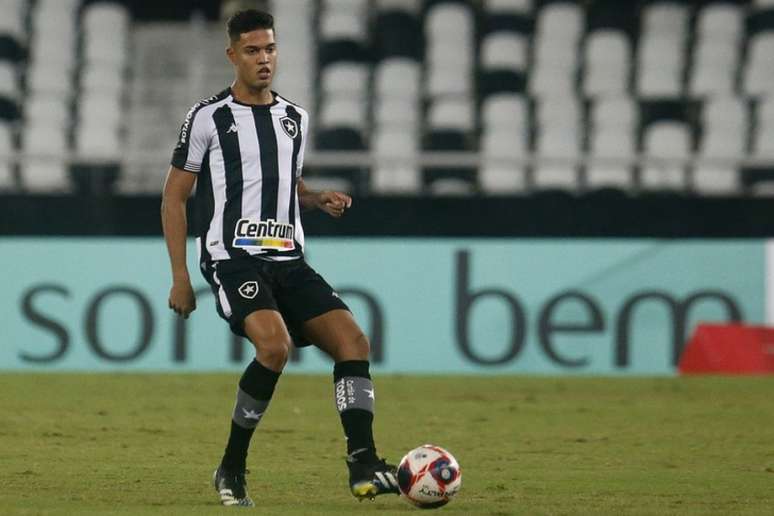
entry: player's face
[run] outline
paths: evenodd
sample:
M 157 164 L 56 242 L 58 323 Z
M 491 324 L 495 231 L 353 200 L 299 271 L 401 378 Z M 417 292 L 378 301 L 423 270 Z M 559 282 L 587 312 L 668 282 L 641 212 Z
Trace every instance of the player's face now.
M 227 51 L 228 57 L 235 67 L 238 78 L 249 87 L 256 89 L 265 89 L 270 87 L 275 72 L 277 56 L 276 44 L 274 38 L 274 31 L 270 29 L 259 29 L 241 34 L 239 40 L 231 44 Z

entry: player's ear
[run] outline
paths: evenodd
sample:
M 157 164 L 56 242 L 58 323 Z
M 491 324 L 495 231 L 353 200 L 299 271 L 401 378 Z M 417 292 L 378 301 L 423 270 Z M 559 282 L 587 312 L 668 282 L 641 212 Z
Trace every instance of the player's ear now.
M 226 54 L 229 60 L 232 64 L 236 65 L 236 52 L 234 48 L 234 44 L 232 42 L 226 49 Z

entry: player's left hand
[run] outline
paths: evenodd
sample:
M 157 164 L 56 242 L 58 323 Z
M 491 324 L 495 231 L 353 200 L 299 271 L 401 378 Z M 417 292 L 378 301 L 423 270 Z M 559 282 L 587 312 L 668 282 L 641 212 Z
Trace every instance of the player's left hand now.
M 319 193 L 318 205 L 321 210 L 336 218 L 341 217 L 346 209 L 350 207 L 352 203 L 351 197 L 341 192 L 327 191 Z

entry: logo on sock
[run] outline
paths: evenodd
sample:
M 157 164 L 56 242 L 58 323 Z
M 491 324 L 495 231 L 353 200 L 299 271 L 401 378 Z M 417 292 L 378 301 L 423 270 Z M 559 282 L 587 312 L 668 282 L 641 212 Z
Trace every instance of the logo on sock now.
M 263 413 L 264 412 L 258 413 L 252 410 L 249 410 L 242 408 L 243 413 L 243 417 L 246 419 L 251 419 L 256 420 L 256 421 L 260 419 Z
M 255 298 L 257 294 L 259 289 L 256 281 L 247 281 L 239 287 L 238 291 L 242 297 L 249 299 Z

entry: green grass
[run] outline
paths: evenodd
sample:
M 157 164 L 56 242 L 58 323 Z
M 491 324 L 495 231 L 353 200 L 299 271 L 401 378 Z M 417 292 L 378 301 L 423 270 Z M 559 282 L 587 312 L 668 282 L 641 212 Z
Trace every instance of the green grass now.
M 451 449 L 463 467 L 463 486 L 458 498 L 441 511 L 459 514 L 774 514 L 774 378 L 650 378 L 396 377 L 378 377 L 376 433 L 381 453 L 395 461 L 412 447 L 429 441 Z M 234 510 L 219 507 L 208 480 L 224 446 L 237 375 L 1 375 L 0 381 L 0 514 L 154 514 L 219 514 Z M 286 376 L 281 379 L 273 403 L 255 435 L 248 461 L 250 491 L 262 514 L 408 514 L 417 511 L 396 497 L 381 497 L 374 502 L 358 503 L 347 493 L 342 435 L 332 398 L 332 383 L 328 377 Z

